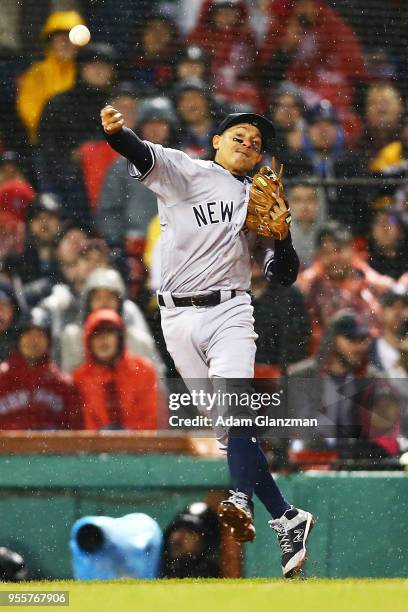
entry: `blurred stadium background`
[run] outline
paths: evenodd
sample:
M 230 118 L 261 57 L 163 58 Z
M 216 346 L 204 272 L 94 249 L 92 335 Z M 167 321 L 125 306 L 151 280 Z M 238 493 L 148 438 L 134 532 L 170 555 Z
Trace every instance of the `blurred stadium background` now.
M 120 516 L 143 511 L 159 522 L 171 549 L 173 531 L 200 533 L 207 543 L 193 563 L 167 564 L 167 576 L 279 577 L 278 548 L 262 508 L 256 508 L 257 541 L 244 550 L 211 523 L 213 511 L 229 486 L 226 466 L 208 432 L 169 430 L 167 398 L 177 374 L 164 346 L 154 294 L 160 269 L 159 232 L 154 196 L 127 177 L 126 167 L 105 144 L 99 125 L 99 109 L 108 101 L 119 106 L 129 124 L 148 140 L 179 148 L 196 157 L 211 158 L 211 137 L 221 116 L 228 112 L 252 110 L 268 115 L 278 128 L 275 156 L 283 164 L 293 212 L 293 237 L 303 265 L 297 285 L 289 289 L 267 287 L 255 264 L 252 290 L 259 337 L 256 374 L 258 389 L 275 390 L 280 384 L 295 385 L 292 377 L 336 380 L 332 354 L 343 363 L 342 380 L 367 382 L 362 392 L 344 392 L 335 409 L 350 414 L 345 434 L 339 417 L 331 435 L 316 434 L 313 440 L 277 438 L 265 431 L 264 447 L 284 492 L 299 506 L 310 508 L 320 521 L 312 538 L 307 575 L 322 577 L 405 577 L 408 570 L 405 518 L 408 483 L 406 471 L 408 375 L 408 120 L 407 5 L 401 0 L 243 0 L 224 2 L 213 0 L 92 0 L 86 1 L 0 0 L 0 360 L 0 568 L 0 579 L 60 579 L 73 577 L 69 540 L 73 522 L 84 515 Z M 131 356 L 119 354 L 120 363 L 107 374 L 85 346 L 96 327 L 111 324 L 124 339 Z M 91 44 L 78 51 L 67 42 L 67 31 L 79 22 L 91 29 Z M 344 336 L 343 316 L 349 317 L 346 339 L 358 344 L 353 360 L 336 339 Z M 139 377 L 125 379 L 133 358 L 143 370 Z M 190 504 L 205 502 L 197 517 Z M 107 319 L 106 308 L 116 311 L 120 317 Z

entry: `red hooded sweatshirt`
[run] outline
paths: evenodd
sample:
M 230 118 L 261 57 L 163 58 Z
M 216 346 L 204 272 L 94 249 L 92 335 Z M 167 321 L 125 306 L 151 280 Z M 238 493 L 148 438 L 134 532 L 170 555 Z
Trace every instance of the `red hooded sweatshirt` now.
M 286 73 L 286 79 L 302 87 L 308 88 L 323 98 L 328 98 L 340 112 L 350 108 L 353 102 L 353 80 L 365 79 L 367 75 L 364 63 L 363 54 L 358 38 L 342 18 L 331 8 L 327 4 L 326 0 L 316 0 L 317 15 L 314 23 L 292 54 Z M 273 61 L 275 54 L 279 52 L 295 8 L 295 2 L 291 0 L 273 0 L 271 9 L 276 18 L 271 20 L 270 28 L 260 55 L 260 61 L 262 65 L 266 65 Z
M 7 430 L 30 429 L 82 429 L 82 416 L 79 396 L 72 382 L 68 376 L 60 371 L 58 367 L 47 359 L 36 365 L 30 366 L 20 353 L 14 353 L 8 360 L 0 364 L 0 429 Z
M 85 362 L 73 372 L 73 377 L 83 399 L 85 428 L 94 430 L 104 428 L 150 430 L 157 428 L 157 415 L 158 393 L 156 375 L 152 364 L 146 358 L 130 355 L 126 350 L 122 350 L 121 354 L 112 366 L 103 365 L 96 362 L 90 351 L 90 338 L 92 334 L 98 327 L 108 325 L 115 328 L 124 336 L 124 327 L 122 318 L 114 310 L 99 310 L 89 315 L 85 325 L 85 345 L 86 355 Z

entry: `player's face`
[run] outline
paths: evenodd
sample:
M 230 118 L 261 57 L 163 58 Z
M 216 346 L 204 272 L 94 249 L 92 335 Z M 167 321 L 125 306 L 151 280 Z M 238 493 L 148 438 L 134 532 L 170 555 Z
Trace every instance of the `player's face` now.
M 224 131 L 223 134 L 214 136 L 213 141 L 213 145 L 216 150 L 215 160 L 226 169 L 233 174 L 244 175 L 251 171 L 254 167 L 262 159 L 262 139 L 260 131 L 254 126 L 250 124 L 239 124 Z

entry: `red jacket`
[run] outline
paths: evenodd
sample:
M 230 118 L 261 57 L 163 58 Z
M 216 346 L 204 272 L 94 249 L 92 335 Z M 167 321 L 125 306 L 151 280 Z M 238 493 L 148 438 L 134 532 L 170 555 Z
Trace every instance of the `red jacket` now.
M 82 414 L 79 396 L 70 378 L 61 372 L 55 364 L 47 360 L 37 365 L 29 366 L 23 357 L 18 353 L 14 353 L 9 360 L 0 364 L 0 429 L 6 430 L 29 429 L 82 429 Z
M 332 279 L 328 277 L 321 261 L 317 258 L 314 263 L 300 274 L 297 280 L 297 285 L 304 295 L 312 325 L 313 336 L 311 350 L 314 352 L 329 321 L 335 313 L 344 308 L 350 308 L 358 312 L 368 325 L 371 332 L 374 336 L 378 335 L 381 309 L 380 304 L 380 295 L 394 287 L 395 282 L 392 278 L 379 274 L 357 255 L 352 258 L 351 266 L 353 271 L 352 276 L 342 279 Z
M 120 155 L 113 150 L 107 142 L 103 141 L 87 141 L 80 146 L 80 158 L 84 181 L 91 209 L 95 212 L 103 185 L 105 177 L 114 160 Z
M 157 428 L 157 413 L 158 395 L 157 380 L 153 365 L 147 359 L 130 355 L 127 351 L 123 352 L 118 361 L 111 367 L 99 364 L 94 362 L 89 350 L 89 338 L 93 331 L 103 322 L 108 322 L 123 330 L 123 322 L 120 316 L 114 311 L 101 310 L 95 312 L 88 317 L 85 327 L 86 358 L 84 363 L 73 372 L 73 378 L 79 389 L 84 403 L 85 429 L 97 429 L 115 427 L 128 429 L 151 430 Z
M 244 1 L 238 2 L 237 6 L 241 14 L 239 24 L 229 30 L 218 30 L 213 23 L 213 11 L 217 5 L 216 0 L 205 0 L 202 5 L 200 15 L 196 27 L 190 35 L 188 42 L 201 47 L 208 53 L 213 79 L 213 84 L 216 92 L 236 85 L 237 78 L 250 76 L 253 72 L 253 65 L 255 57 L 256 47 L 255 40 L 249 25 L 248 14 Z
M 317 0 L 316 4 L 318 12 L 316 20 L 311 29 L 310 36 L 305 37 L 293 54 L 286 73 L 286 79 L 302 87 L 308 88 L 323 98 L 329 99 L 340 112 L 352 107 L 353 81 L 360 79 L 364 80 L 367 76 L 362 50 L 357 37 L 347 23 L 331 8 L 327 4 L 326 0 Z M 273 61 L 275 55 L 280 49 L 295 6 L 294 0 L 273 0 L 271 10 L 276 19 L 271 19 L 270 28 L 260 55 L 261 64 L 266 65 Z

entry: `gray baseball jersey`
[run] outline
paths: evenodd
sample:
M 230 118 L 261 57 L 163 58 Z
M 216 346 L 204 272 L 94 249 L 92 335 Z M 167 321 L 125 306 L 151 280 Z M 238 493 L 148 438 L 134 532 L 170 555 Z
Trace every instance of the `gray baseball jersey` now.
M 130 175 L 140 180 L 158 196 L 158 206 L 161 230 L 161 292 L 183 293 L 201 292 L 225 289 L 249 290 L 250 285 L 251 267 L 250 250 L 256 239 L 256 234 L 241 232 L 246 216 L 250 181 L 246 179 L 240 180 L 215 162 L 192 159 L 182 151 L 167 148 L 147 142 L 154 159 L 151 167 L 143 176 L 133 164 L 129 163 Z M 273 249 L 273 241 L 268 246 Z

